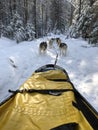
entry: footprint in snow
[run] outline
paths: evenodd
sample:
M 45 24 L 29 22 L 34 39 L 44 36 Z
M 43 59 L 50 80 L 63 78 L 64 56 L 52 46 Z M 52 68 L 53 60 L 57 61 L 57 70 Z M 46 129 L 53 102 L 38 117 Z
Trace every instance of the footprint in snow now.
M 15 63 L 15 61 L 11 58 L 9 58 L 9 61 L 12 67 L 17 68 L 18 67 Z

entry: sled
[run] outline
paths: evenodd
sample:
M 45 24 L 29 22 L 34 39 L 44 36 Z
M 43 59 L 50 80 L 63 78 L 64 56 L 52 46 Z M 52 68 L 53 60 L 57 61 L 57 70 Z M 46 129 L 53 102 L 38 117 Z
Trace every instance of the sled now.
M 56 65 L 50 64 L 48 64 L 37 69 L 26 82 L 22 85 L 21 85 L 19 89 L 14 91 L 13 90 L 9 90 L 10 93 L 12 93 L 11 96 L 0 103 L 0 130 L 98 130 L 98 114 L 97 112 L 92 106 L 77 90 L 74 86 L 69 77 L 66 71 L 61 67 Z

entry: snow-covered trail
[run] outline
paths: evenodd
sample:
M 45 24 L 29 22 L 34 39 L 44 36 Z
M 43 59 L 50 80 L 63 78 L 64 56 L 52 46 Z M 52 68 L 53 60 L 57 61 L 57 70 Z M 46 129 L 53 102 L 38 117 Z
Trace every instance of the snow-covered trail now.
M 22 84 L 27 80 L 36 69 L 46 64 L 54 63 L 55 62 L 56 54 L 56 50 L 59 54 L 59 52 L 56 48 L 50 49 L 48 49 L 46 54 L 44 55 L 39 55 L 38 47 L 40 42 L 42 41 L 46 41 L 51 37 L 45 37 L 29 42 L 23 42 L 19 44 L 16 44 L 15 41 L 12 41 L 4 38 L 0 39 L 0 101 L 4 99 L 5 97 L 9 95 L 8 90 L 8 89 L 12 89 L 16 90 Z M 71 80 L 75 86 L 87 99 L 94 107 L 98 110 L 98 83 L 98 48 L 96 47 L 92 47 L 85 42 L 81 39 L 65 39 L 65 36 L 61 35 L 60 38 L 61 36 L 62 41 L 67 43 L 68 47 L 68 51 L 66 56 L 60 56 L 60 54 L 58 58 L 57 65 L 58 65 L 64 68 L 68 73 Z M 59 37 L 57 36 L 50 36 L 53 37 Z

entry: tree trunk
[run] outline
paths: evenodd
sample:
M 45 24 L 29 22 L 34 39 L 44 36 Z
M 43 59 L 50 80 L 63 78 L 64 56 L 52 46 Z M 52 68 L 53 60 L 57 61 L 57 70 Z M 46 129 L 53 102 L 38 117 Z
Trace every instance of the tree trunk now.
M 81 14 L 81 0 L 79 0 L 79 18 Z

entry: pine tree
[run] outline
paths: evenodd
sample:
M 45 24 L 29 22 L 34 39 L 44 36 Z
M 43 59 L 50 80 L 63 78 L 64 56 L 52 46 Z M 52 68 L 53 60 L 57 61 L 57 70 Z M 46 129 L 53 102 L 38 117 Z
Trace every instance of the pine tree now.
M 26 34 L 25 39 L 26 41 L 30 41 L 34 39 L 35 37 L 34 27 L 33 24 L 29 23 L 28 22 L 25 30 L 25 36 Z
M 18 43 L 25 40 L 26 39 L 25 30 L 23 24 L 24 26 L 23 21 L 19 14 L 17 13 L 16 13 L 12 21 L 12 22 L 14 26 L 13 30 L 14 32 L 14 38 L 16 41 Z

